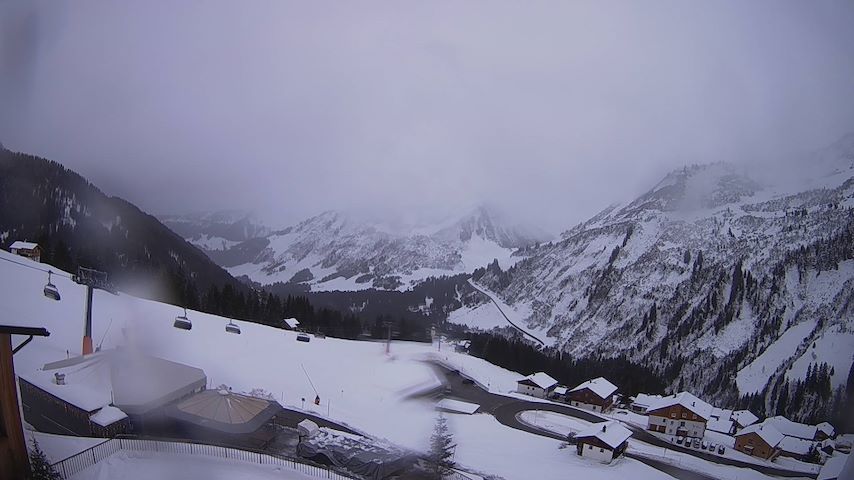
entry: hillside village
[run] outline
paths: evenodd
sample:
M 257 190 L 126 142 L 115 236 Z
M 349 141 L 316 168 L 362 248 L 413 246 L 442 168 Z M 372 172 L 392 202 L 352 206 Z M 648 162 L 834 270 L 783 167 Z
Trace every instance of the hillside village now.
M 555 468 L 578 472 L 588 478 L 610 478 L 616 469 L 641 478 L 688 478 L 714 472 L 710 478 L 739 478 L 747 471 L 756 476 L 797 475 L 818 479 L 840 470 L 850 452 L 852 436 L 838 434 L 831 424 L 805 425 L 778 416 L 761 420 L 747 410 L 733 411 L 715 407 L 686 391 L 667 396 L 643 394 L 627 397 L 608 378 L 593 378 L 576 385 L 561 385 L 545 371 L 525 376 L 495 366 L 465 353 L 470 342 L 437 336 L 433 344 L 344 341 L 302 332 L 296 319 L 284 319 L 279 329 L 185 310 L 97 288 L 88 296 L 80 278 L 30 257 L 0 251 L 0 276 L 8 280 L 2 294 L 14 321 L 0 329 L 15 346 L 14 366 L 19 397 L 21 417 L 6 420 L 7 426 L 22 421 L 28 439 L 37 439 L 48 449 L 69 454 L 50 459 L 66 479 L 80 479 L 140 449 L 153 448 L 194 456 L 204 444 L 221 449 L 232 463 L 246 460 L 246 452 L 256 452 L 304 473 L 349 478 L 411 478 L 425 459 L 424 441 L 437 410 L 445 413 L 457 428 L 456 478 L 517 478 L 517 466 L 497 467 L 477 452 L 479 442 L 466 437 L 466 429 L 488 435 L 515 431 L 514 444 L 536 444 L 532 459 L 544 455 Z M 376 388 L 367 388 L 344 369 L 330 368 L 342 354 L 352 363 L 374 372 Z M 93 450 L 92 443 L 63 446 L 74 439 L 108 439 L 111 454 Z M 252 366 L 276 362 L 281 373 L 273 379 Z M 50 335 L 26 340 L 26 328 L 45 328 Z M 403 433 L 395 424 L 404 418 L 412 427 Z M 88 337 L 94 349 L 81 356 Z M 493 416 L 498 423 L 482 423 Z

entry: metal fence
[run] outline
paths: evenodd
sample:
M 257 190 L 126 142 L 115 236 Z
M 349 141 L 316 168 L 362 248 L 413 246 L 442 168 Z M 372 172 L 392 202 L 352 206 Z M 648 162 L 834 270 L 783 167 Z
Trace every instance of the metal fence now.
M 65 480 L 115 454 L 121 450 L 143 452 L 157 452 L 186 455 L 197 455 L 241 461 L 263 465 L 273 465 L 291 469 L 318 478 L 337 480 L 350 480 L 360 478 L 355 476 L 350 476 L 327 467 L 302 461 L 298 459 L 279 456 L 268 453 L 214 445 L 184 442 L 129 438 L 112 438 L 53 464 L 55 468 Z

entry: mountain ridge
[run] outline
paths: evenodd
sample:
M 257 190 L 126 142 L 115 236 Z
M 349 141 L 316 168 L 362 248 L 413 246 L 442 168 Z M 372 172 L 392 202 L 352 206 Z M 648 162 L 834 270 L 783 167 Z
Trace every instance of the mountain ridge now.
M 487 207 L 480 206 L 452 221 L 442 223 L 431 229 L 424 226 L 405 232 L 340 211 L 328 210 L 281 229 L 269 229 L 269 233 L 237 243 L 221 243 L 226 248 L 210 248 L 209 237 L 194 236 L 187 239 L 205 250 L 212 259 L 229 270 L 234 275 L 264 285 L 280 282 L 306 285 L 315 290 L 339 290 L 348 291 L 375 288 L 388 290 L 407 289 L 429 277 L 467 273 L 498 258 L 507 268 L 519 259 L 522 249 L 552 238 L 541 230 L 506 221 L 504 216 Z M 212 231 L 201 224 L 195 232 Z M 167 225 L 173 225 L 167 217 Z

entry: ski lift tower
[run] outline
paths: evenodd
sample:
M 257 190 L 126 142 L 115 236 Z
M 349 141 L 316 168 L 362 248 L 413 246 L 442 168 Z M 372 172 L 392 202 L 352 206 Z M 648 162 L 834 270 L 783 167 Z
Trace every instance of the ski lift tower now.
M 113 294 L 117 294 L 113 285 L 109 282 L 107 273 L 93 269 L 79 266 L 77 274 L 72 276 L 72 280 L 77 283 L 86 286 L 86 298 L 84 323 L 84 333 L 82 347 L 82 354 L 84 355 L 93 353 L 92 332 L 92 314 L 93 292 L 95 288 L 107 291 Z

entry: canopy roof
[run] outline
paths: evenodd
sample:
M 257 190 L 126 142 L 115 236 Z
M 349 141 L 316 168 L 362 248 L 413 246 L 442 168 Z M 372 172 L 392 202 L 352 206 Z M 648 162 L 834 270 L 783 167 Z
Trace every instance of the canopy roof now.
M 276 401 L 236 393 L 226 390 L 207 390 L 198 393 L 168 408 L 166 414 L 171 418 L 227 433 L 237 434 L 254 432 L 283 409 Z

